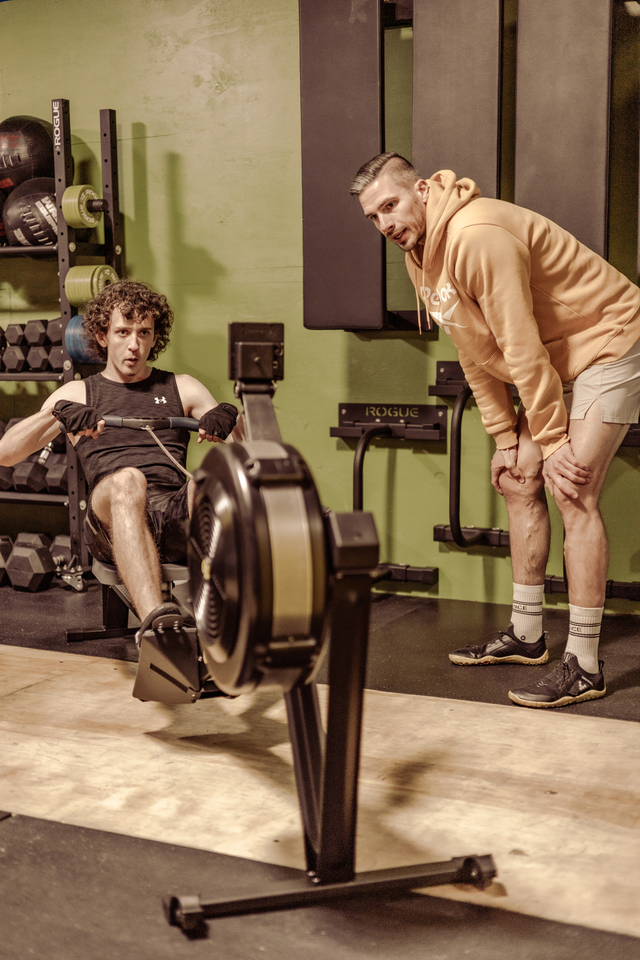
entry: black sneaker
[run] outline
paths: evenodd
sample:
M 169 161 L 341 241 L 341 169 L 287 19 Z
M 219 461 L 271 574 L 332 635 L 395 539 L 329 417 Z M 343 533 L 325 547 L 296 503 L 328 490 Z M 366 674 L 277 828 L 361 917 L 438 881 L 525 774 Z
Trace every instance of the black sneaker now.
M 605 696 L 606 688 L 602 670 L 603 662 L 599 661 L 599 671 L 594 674 L 583 671 L 575 654 L 565 653 L 561 662 L 543 679 L 534 684 L 530 689 L 520 689 L 509 692 L 508 696 L 515 704 L 537 708 L 559 707 Z
M 140 646 L 143 634 L 147 631 L 152 630 L 169 630 L 167 629 L 179 630 L 183 625 L 185 619 L 176 603 L 172 602 L 167 602 L 161 604 L 149 613 L 134 636 L 138 646 Z
M 491 664 L 501 663 L 540 664 L 546 663 L 548 659 L 548 652 L 546 648 L 546 636 L 545 632 L 536 643 L 525 643 L 517 638 L 513 631 L 513 625 L 509 624 L 507 631 L 500 631 L 481 643 L 464 647 L 450 654 L 449 659 L 454 663 L 460 665 Z

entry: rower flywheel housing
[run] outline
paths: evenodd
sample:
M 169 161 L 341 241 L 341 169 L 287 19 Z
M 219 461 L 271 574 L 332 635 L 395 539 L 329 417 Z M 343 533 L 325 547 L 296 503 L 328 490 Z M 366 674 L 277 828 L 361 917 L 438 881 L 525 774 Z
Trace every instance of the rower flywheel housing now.
M 271 440 L 254 440 L 214 446 L 195 475 L 196 494 L 189 539 L 189 562 L 194 610 L 202 651 L 210 676 L 225 693 L 235 695 L 249 692 L 259 686 L 287 689 L 314 678 L 323 652 L 327 570 L 322 512 L 315 485 L 305 461 L 293 447 Z

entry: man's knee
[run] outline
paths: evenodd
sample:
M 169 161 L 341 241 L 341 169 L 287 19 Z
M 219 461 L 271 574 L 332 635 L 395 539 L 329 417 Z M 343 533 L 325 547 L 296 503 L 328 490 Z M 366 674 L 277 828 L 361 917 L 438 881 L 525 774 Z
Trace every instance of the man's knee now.
M 147 481 L 145 475 L 135 467 L 125 467 L 102 479 L 95 488 L 92 497 L 94 509 L 104 503 L 114 504 L 119 502 L 132 505 L 137 504 L 146 505 L 146 499 Z
M 500 476 L 499 484 L 506 501 L 535 501 L 544 496 L 544 481 L 542 472 L 543 462 L 536 446 L 530 444 L 520 448 L 518 452 L 517 468 L 524 478 L 524 483 L 514 480 L 505 470 Z
M 556 490 L 554 498 L 566 530 L 570 529 L 572 524 L 580 522 L 587 516 L 600 516 L 599 503 L 599 498 L 587 484 L 581 485 L 576 484 L 575 488 L 577 495 L 574 499 Z

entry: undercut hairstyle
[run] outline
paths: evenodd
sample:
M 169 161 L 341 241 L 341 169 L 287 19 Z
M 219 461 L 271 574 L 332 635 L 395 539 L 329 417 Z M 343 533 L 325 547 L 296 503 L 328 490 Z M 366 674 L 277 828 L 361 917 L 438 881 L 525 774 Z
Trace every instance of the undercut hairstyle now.
M 410 189 L 420 176 L 411 163 L 400 155 L 394 152 L 386 152 L 376 156 L 360 167 L 350 187 L 351 196 L 359 196 L 363 190 L 376 180 L 383 171 L 391 173 L 398 184 Z
M 96 334 L 100 332 L 105 334 L 108 330 L 114 308 L 118 308 L 125 319 L 134 321 L 152 317 L 154 324 L 154 332 L 157 339 L 148 357 L 149 362 L 156 360 L 159 354 L 166 349 L 174 319 L 174 315 L 164 295 L 157 293 L 144 283 L 130 280 L 120 280 L 106 286 L 100 294 L 86 304 L 83 313 L 82 332 L 89 353 L 102 362 L 107 361 L 107 350 L 98 342 Z

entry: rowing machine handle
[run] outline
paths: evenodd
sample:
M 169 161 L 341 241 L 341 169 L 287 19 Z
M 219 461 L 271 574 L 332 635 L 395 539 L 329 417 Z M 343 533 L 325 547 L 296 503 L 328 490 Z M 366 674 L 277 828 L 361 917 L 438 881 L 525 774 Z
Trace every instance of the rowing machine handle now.
M 150 426 L 153 429 L 184 429 L 196 432 L 199 430 L 199 422 L 195 418 L 181 417 L 155 418 L 143 418 L 123 417 L 112 415 L 105 415 L 100 418 L 105 421 L 105 425 L 111 427 L 138 429 L 145 429 Z
M 127 428 L 143 430 L 149 427 L 155 430 L 160 429 L 184 429 L 195 432 L 199 431 L 199 422 L 195 418 L 181 417 L 157 418 L 140 418 L 124 417 L 113 415 L 104 415 L 99 418 L 105 421 L 105 426 L 120 428 Z M 59 423 L 60 432 L 64 435 L 68 432 L 64 424 Z

